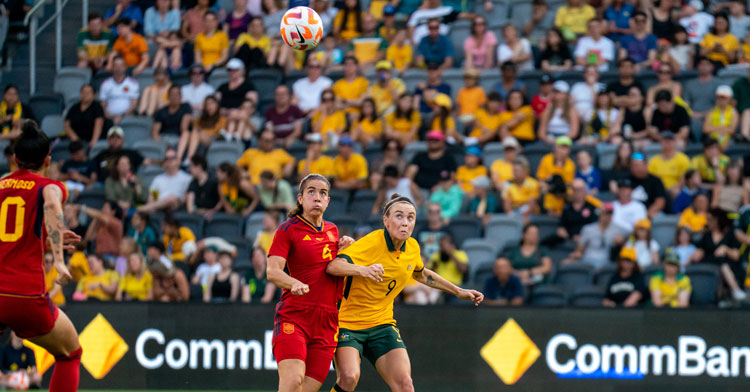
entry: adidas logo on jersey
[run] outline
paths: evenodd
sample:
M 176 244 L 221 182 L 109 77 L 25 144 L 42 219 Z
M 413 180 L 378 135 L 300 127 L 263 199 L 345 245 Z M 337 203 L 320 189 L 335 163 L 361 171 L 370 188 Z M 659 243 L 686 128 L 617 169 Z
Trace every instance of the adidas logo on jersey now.
M 306 235 L 303 239 L 304 241 L 308 241 L 312 239 L 308 236 L 310 235 Z

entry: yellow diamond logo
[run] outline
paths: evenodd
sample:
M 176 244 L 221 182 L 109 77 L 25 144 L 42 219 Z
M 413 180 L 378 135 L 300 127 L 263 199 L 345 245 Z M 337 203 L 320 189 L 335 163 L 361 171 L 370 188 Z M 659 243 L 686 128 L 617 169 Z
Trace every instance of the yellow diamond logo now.
M 29 348 L 33 351 L 35 356 L 38 374 L 42 375 L 53 365 L 55 361 L 54 357 L 50 354 L 43 348 L 27 340 L 24 340 L 24 345 Z
M 81 362 L 90 374 L 96 379 L 102 379 L 119 361 L 125 354 L 129 348 L 127 344 L 106 319 L 99 313 L 86 327 L 81 333 L 79 338 L 83 351 Z
M 505 384 L 511 385 L 517 382 L 540 355 L 540 350 L 517 323 L 512 318 L 507 321 L 481 349 L 480 353 L 482 357 Z

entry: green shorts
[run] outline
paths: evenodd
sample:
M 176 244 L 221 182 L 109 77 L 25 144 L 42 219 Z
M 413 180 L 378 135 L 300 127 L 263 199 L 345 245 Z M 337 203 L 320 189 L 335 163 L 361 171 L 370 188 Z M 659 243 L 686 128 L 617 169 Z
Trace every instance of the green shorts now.
M 340 327 L 338 338 L 338 343 L 337 347 L 351 347 L 355 348 L 359 351 L 360 355 L 366 357 L 374 366 L 377 359 L 394 349 L 399 348 L 406 348 L 400 335 L 399 329 L 395 325 L 385 324 L 362 330 L 351 330 Z

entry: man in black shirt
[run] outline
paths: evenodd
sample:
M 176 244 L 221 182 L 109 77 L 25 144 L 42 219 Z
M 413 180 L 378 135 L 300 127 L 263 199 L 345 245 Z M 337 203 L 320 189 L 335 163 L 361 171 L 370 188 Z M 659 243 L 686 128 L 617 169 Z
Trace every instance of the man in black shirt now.
M 635 263 L 636 253 L 634 248 L 623 248 L 618 259 L 617 272 L 613 275 L 608 284 L 603 305 L 609 307 L 621 306 L 626 307 L 634 307 L 640 304 L 647 296 L 648 291 L 642 276 L 638 271 L 636 261 Z
M 210 215 L 220 210 L 218 187 L 218 181 L 207 172 L 207 161 L 202 156 L 196 155 L 191 158 L 189 168 L 189 172 L 193 179 L 190 183 L 186 197 L 186 208 L 188 213 L 195 213 Z
M 558 236 L 564 239 L 571 239 L 575 242 L 578 242 L 578 238 L 582 228 L 587 224 L 592 223 L 597 221 L 596 207 L 586 200 L 586 183 L 582 179 L 578 178 L 572 182 L 572 197 L 571 201 L 565 204 L 557 231 Z
M 607 87 L 607 92 L 609 92 L 614 105 L 620 108 L 627 107 L 630 103 L 629 91 L 631 87 L 637 87 L 641 92 L 641 94 L 645 96 L 643 85 L 634 78 L 636 71 L 635 63 L 633 59 L 627 57 L 619 61 L 618 66 L 618 71 L 620 77 L 618 81 L 610 83 Z
M 137 151 L 130 149 L 123 148 L 124 144 L 124 130 L 118 126 L 112 126 L 107 133 L 108 148 L 97 155 L 94 159 L 99 170 L 98 177 L 98 181 L 105 181 L 111 171 L 116 167 L 117 161 L 122 155 L 127 155 L 130 160 L 133 172 L 137 172 L 139 167 L 145 161 L 143 156 Z M 147 165 L 150 162 L 145 162 Z
M 647 164 L 642 153 L 636 153 L 632 155 L 630 169 L 631 172 L 630 181 L 632 185 L 632 199 L 644 203 L 648 210 L 648 215 L 651 219 L 666 207 L 667 197 L 666 191 L 662 182 L 659 178 L 649 173 Z
M 37 372 L 35 356 L 33 350 L 23 345 L 23 341 L 11 330 L 9 343 L 0 350 L 0 386 L 4 386 L 7 381 L 2 375 L 8 376 L 10 372 L 24 371 L 28 374 L 30 386 L 38 388 L 41 386 L 42 376 Z
M 445 138 L 442 132 L 434 130 L 427 133 L 427 151 L 418 153 L 414 158 L 407 169 L 407 176 L 422 189 L 432 190 L 438 183 L 441 177 L 441 173 L 448 172 L 451 178 L 455 178 L 455 173 L 457 169 L 457 165 L 453 157 L 446 152 Z
M 690 134 L 690 118 L 686 110 L 681 106 L 675 104 L 671 92 L 663 90 L 656 93 L 655 100 L 657 107 L 653 114 L 649 130 L 651 135 L 658 135 L 665 131 L 670 131 L 675 134 L 678 142 L 678 146 L 682 147 L 686 144 Z M 658 139 L 658 136 L 654 138 Z
M 154 115 L 154 122 L 152 128 L 152 138 L 157 141 L 161 140 L 161 135 L 169 135 L 178 136 L 179 140 L 177 150 L 178 158 L 181 162 L 188 144 L 190 136 L 190 125 L 192 121 L 192 110 L 189 104 L 182 102 L 181 87 L 173 84 L 168 91 L 168 105 L 158 110 Z
M 251 81 L 246 79 L 244 64 L 241 60 L 234 58 L 228 61 L 226 66 L 229 77 L 229 81 L 221 85 L 216 93 L 220 101 L 220 107 L 229 111 L 240 108 L 245 99 L 250 99 L 258 103 L 258 94 L 255 87 Z

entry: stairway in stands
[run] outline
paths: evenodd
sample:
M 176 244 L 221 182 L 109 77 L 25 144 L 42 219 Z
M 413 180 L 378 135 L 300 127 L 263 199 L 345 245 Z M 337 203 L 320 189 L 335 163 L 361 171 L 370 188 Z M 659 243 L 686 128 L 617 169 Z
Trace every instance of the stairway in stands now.
M 37 67 L 36 94 L 51 94 L 55 75 L 55 25 L 54 20 L 37 38 Z M 9 66 L 2 70 L 2 86 L 12 83 L 19 87 L 22 100 L 26 101 L 30 97 L 29 82 L 29 44 L 27 39 L 24 43 L 9 42 L 8 55 L 11 59 Z M 76 35 L 82 25 L 82 0 L 70 0 L 64 8 L 62 22 L 62 66 L 75 66 L 76 60 Z M 89 12 L 98 12 L 102 14 L 116 2 L 113 0 L 89 0 Z M 39 27 L 54 13 L 54 0 L 45 6 L 43 14 L 39 21 Z

